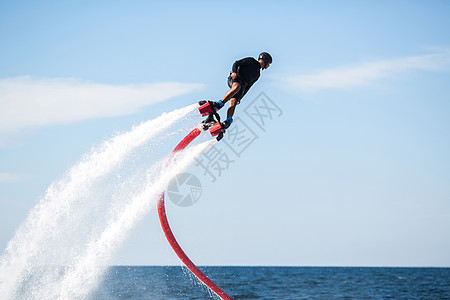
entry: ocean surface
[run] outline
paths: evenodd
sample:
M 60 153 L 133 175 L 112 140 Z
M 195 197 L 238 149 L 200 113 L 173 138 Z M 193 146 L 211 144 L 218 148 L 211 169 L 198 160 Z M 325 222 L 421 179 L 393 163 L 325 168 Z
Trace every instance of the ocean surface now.
M 450 299 L 450 268 L 406 268 L 352 267 L 200 267 L 201 270 L 234 299 L 389 299 Z M 109 269 L 100 287 L 90 295 L 90 299 L 219 299 L 213 295 L 185 268 L 178 266 L 163 267 L 147 266 L 117 266 Z

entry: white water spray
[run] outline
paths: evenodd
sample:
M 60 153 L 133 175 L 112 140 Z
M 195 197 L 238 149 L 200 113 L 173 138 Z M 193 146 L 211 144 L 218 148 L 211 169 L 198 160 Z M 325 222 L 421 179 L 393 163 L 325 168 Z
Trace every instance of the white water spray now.
M 161 163 L 157 163 L 147 170 L 147 181 L 141 173 L 133 176 L 123 185 L 111 187 L 114 191 L 107 200 L 101 198 L 104 186 L 98 187 L 102 180 L 116 170 L 132 152 L 195 109 L 196 105 L 192 105 L 185 108 L 174 111 L 142 124 L 123 134 L 117 136 L 106 142 L 99 149 L 94 150 L 79 163 L 72 167 L 64 178 L 51 184 L 44 197 L 29 214 L 8 245 L 0 260 L 0 299 L 20 298 L 27 299 L 33 298 L 37 299 L 84 298 L 95 287 L 104 271 L 105 267 L 113 252 L 129 231 L 153 206 L 155 195 L 163 190 L 173 174 L 174 170 L 192 162 L 196 154 L 210 144 L 202 144 L 203 148 L 192 148 L 186 158 L 180 159 L 176 166 L 156 175 L 161 168 Z M 138 177 L 138 183 L 130 184 Z
M 162 191 L 166 190 L 171 180 L 177 175 L 186 171 L 196 158 L 215 143 L 215 140 L 210 140 L 185 151 L 178 156 L 168 169 L 161 166 L 163 170 L 154 182 L 150 175 L 142 193 L 133 198 L 131 202 L 114 214 L 99 238 L 94 240 L 90 243 L 81 257 L 68 271 L 65 276 L 61 281 L 59 293 L 56 298 L 61 299 L 68 299 L 81 297 L 85 297 L 96 285 L 100 276 L 105 270 L 107 261 L 111 258 L 112 252 L 111 250 L 116 248 L 138 221 L 146 215 L 150 209 L 154 207 Z M 159 165 L 163 165 L 162 161 Z

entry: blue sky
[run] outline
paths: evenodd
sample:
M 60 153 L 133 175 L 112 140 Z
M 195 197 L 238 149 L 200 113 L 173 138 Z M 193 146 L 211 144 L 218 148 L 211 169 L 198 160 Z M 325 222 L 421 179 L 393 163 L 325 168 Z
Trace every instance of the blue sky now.
M 219 99 L 227 91 L 226 78 L 233 62 L 237 59 L 267 51 L 273 55 L 274 62 L 244 99 L 248 103 L 263 92 L 280 106 L 283 113 L 215 184 L 203 178 L 203 196 L 197 204 L 187 209 L 168 204 L 169 218 L 183 246 L 198 264 L 229 265 L 450 266 L 450 184 L 450 85 L 450 4 L 446 1 L 340 1 L 217 2 L 81 1 L 62 3 L 55 1 L 0 3 L 0 248 L 4 248 L 16 229 L 48 187 L 94 146 L 118 132 L 129 130 L 132 126 L 203 99 Z M 110 264 L 179 264 L 161 234 L 155 209 L 136 227 Z M 237 116 L 243 116 L 243 109 L 238 107 Z

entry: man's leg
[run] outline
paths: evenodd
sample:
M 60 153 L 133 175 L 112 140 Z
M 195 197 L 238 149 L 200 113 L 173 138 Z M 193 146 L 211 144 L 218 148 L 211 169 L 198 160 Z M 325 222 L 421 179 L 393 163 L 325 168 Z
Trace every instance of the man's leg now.
M 233 98 L 240 90 L 241 89 L 241 85 L 237 82 L 233 82 L 232 86 L 231 87 L 227 92 L 223 98 L 222 101 L 225 103 L 229 100 Z
M 233 97 L 233 98 L 230 99 L 230 102 L 229 107 L 227 111 L 227 118 L 233 117 L 236 106 L 238 103 L 237 99 Z
M 240 83 L 236 82 L 233 82 L 229 91 L 227 92 L 222 100 L 223 103 L 230 101 L 230 103 L 229 107 L 227 111 L 227 118 L 223 123 L 226 127 L 224 128 L 228 128 L 231 124 L 233 120 L 232 117 L 234 114 L 235 108 L 236 106 L 239 102 L 237 98 L 235 96 L 241 91 L 241 87 Z
M 222 101 L 225 103 L 229 101 L 230 101 L 230 104 L 227 113 L 227 118 L 229 118 L 233 116 L 234 114 L 235 108 L 238 103 L 237 99 L 234 96 L 240 91 L 241 87 L 241 85 L 237 82 L 233 82 L 233 83 L 230 89 L 225 95 Z

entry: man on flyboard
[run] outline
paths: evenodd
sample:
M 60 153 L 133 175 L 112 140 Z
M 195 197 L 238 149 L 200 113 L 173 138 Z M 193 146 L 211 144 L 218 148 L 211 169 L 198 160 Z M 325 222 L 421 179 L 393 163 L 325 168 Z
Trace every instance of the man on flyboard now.
M 227 119 L 223 122 L 219 124 L 223 132 L 230 126 L 233 121 L 233 117 L 236 107 L 244 96 L 252 86 L 260 77 L 260 71 L 268 68 L 272 62 L 272 58 L 270 54 L 266 52 L 262 52 L 259 56 L 257 60 L 252 57 L 243 58 L 234 62 L 232 69 L 228 78 L 228 83 L 229 89 L 221 100 L 217 101 L 200 101 L 199 104 L 202 105 L 199 109 L 202 114 L 202 106 L 209 106 L 211 111 L 212 111 L 204 122 L 205 123 L 210 123 L 213 119 L 213 114 L 217 115 L 217 111 L 223 107 L 228 102 L 230 103 L 227 112 Z M 213 131 L 210 130 L 213 135 Z

